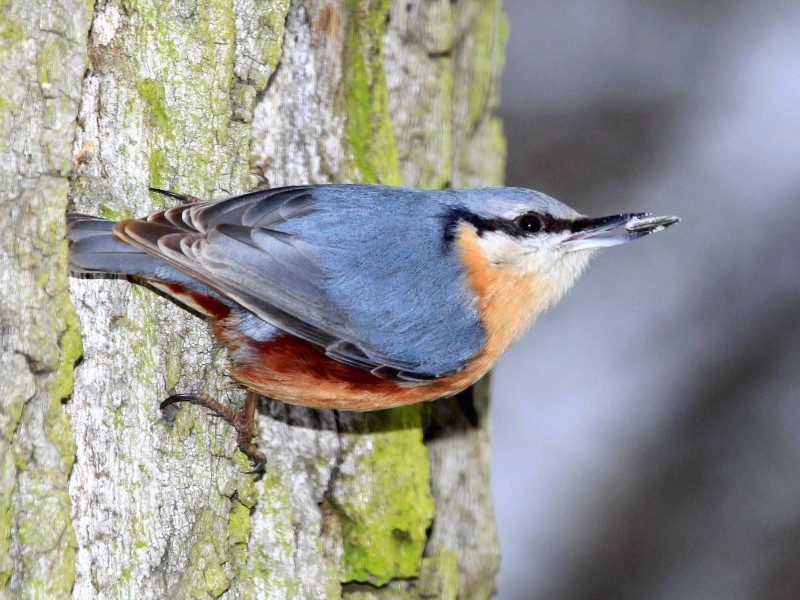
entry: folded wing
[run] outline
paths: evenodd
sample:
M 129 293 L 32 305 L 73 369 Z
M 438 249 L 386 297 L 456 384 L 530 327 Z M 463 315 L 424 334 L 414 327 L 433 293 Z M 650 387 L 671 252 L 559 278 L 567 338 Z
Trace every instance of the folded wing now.
M 453 330 L 446 336 L 430 337 L 430 328 L 436 324 L 426 321 L 426 311 L 444 310 L 442 299 L 432 299 L 433 306 L 425 306 L 426 298 L 419 298 L 420 308 L 411 307 L 413 318 L 404 313 L 388 314 L 388 326 L 402 339 L 390 342 L 363 325 L 370 320 L 358 314 L 361 298 L 345 305 L 329 267 L 332 260 L 352 260 L 351 270 L 367 264 L 358 254 L 365 250 L 355 241 L 352 249 L 337 246 L 335 258 L 331 250 L 286 227 L 291 221 L 306 218 L 313 220 L 317 211 L 331 211 L 318 190 L 331 186 L 298 186 L 248 193 L 220 200 L 177 206 L 140 220 L 125 220 L 116 225 L 115 232 L 120 238 L 190 275 L 279 329 L 322 348 L 328 356 L 340 362 L 370 371 L 383 378 L 412 384 L 450 375 L 464 367 L 467 359 L 482 347 L 482 329 L 473 314 L 451 318 Z M 425 358 L 396 350 L 404 344 L 424 345 Z M 365 185 L 373 196 L 377 187 Z M 356 241 L 366 236 L 353 235 Z

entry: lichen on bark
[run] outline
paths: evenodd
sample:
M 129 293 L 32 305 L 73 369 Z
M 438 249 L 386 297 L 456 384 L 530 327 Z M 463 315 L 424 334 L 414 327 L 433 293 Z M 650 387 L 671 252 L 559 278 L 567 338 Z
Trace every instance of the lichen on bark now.
M 260 445 L 270 459 L 263 478 L 252 479 L 231 431 L 192 406 L 162 415 L 157 403 L 172 392 L 206 391 L 236 405 L 243 392 L 227 378 L 227 356 L 213 347 L 203 323 L 150 291 L 119 280 L 71 280 L 72 297 L 83 325 L 84 359 L 73 375 L 73 363 L 82 351 L 78 322 L 68 300 L 63 216 L 68 194 L 73 209 L 116 219 L 142 214 L 171 202 L 146 191 L 150 184 L 208 198 L 253 187 L 252 168 L 266 175 L 272 184 L 358 180 L 438 188 L 464 181 L 495 183 L 502 158 L 502 134 L 491 116 L 502 36 L 500 2 L 422 0 L 203 0 L 165 4 L 151 0 L 99 0 L 94 4 L 4 2 L 0 13 L 0 53 L 11 74 L 0 83 L 1 219 L 14 225 L 13 236 L 0 234 L 2 282 L 14 300 L 0 308 L 4 378 L 0 382 L 0 584 L 7 592 L 80 597 L 391 597 L 480 598 L 491 587 L 496 550 L 490 518 L 485 413 L 466 427 L 453 401 L 365 415 L 315 411 L 265 400 L 259 409 Z M 479 500 L 471 506 L 457 499 L 462 491 Z M 459 520 L 482 529 L 471 535 Z M 436 435 L 454 423 L 453 435 Z M 446 462 L 454 451 L 463 464 Z
M 76 542 L 66 484 L 76 455 L 74 441 L 62 403 L 72 390 L 72 368 L 81 351 L 77 320 L 67 292 L 63 213 L 66 207 L 71 144 L 80 92 L 80 78 L 86 64 L 85 40 L 90 12 L 84 2 L 64 2 L 52 7 L 11 0 L 0 4 L 0 60 L 4 66 L 4 76 L 0 82 L 0 221 L 6 225 L 0 229 L 0 287 L 5 295 L 0 307 L 0 537 L 0 595 L 12 597 L 65 597 L 74 583 Z
M 399 165 L 389 104 L 383 57 L 383 48 L 387 19 L 391 5 L 388 0 L 348 0 L 348 21 L 343 84 L 346 110 L 345 139 L 345 150 L 349 157 L 346 176 L 351 181 L 392 185 L 400 185 Z
M 72 281 L 89 342 L 78 376 L 79 387 L 70 404 L 78 438 L 78 464 L 70 485 L 79 529 L 76 595 L 87 595 L 92 590 L 115 596 L 143 595 L 240 596 L 248 574 L 249 511 L 255 502 L 252 479 L 244 474 L 246 461 L 236 453 L 233 433 L 191 407 L 162 418 L 157 403 L 174 391 L 205 391 L 235 404 L 242 395 L 225 376 L 228 359 L 212 347 L 204 324 L 151 292 L 120 281 Z M 72 198 L 76 209 L 113 216 L 142 213 L 168 204 L 164 198 L 146 193 L 149 184 L 205 197 L 252 187 L 249 163 L 249 124 L 257 92 L 263 89 L 278 60 L 287 1 L 264 4 L 209 0 L 186 5 L 139 0 L 126 2 L 109 1 L 97 4 L 89 43 L 91 61 L 84 82 L 72 182 Z M 109 539 L 105 524 L 93 518 L 97 510 L 111 510 L 117 534 Z M 246 38 L 236 24 L 250 17 L 266 27 Z

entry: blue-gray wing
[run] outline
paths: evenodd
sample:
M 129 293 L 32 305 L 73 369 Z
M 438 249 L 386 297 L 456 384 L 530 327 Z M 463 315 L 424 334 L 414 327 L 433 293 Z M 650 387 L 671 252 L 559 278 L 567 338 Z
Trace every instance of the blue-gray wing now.
M 427 200 L 431 192 L 377 186 L 302 186 L 252 192 L 220 200 L 178 206 L 140 220 L 123 221 L 114 230 L 122 239 L 180 269 L 279 329 L 322 348 L 334 360 L 373 372 L 384 378 L 411 383 L 431 380 L 459 372 L 484 345 L 484 332 L 478 318 L 474 295 L 467 284 L 459 258 L 444 244 L 441 206 Z

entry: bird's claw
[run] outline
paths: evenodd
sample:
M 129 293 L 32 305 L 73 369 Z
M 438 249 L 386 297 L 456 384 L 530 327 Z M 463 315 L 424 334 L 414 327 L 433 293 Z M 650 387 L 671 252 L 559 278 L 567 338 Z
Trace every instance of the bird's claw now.
M 262 473 L 267 460 L 265 455 L 251 442 L 254 436 L 254 417 L 257 395 L 249 390 L 245 406 L 242 410 L 237 411 L 204 394 L 179 394 L 171 396 L 161 402 L 160 406 L 162 410 L 176 403 L 185 402 L 206 408 L 211 416 L 219 417 L 223 419 L 237 431 L 237 444 L 240 451 L 248 457 L 252 464 L 253 468 L 243 473 L 250 474 Z
M 257 451 L 252 455 L 247 454 L 247 455 L 251 462 L 252 468 L 248 470 L 241 472 L 248 475 L 253 474 L 260 474 L 264 473 L 265 469 L 266 462 L 266 457 L 262 452 Z

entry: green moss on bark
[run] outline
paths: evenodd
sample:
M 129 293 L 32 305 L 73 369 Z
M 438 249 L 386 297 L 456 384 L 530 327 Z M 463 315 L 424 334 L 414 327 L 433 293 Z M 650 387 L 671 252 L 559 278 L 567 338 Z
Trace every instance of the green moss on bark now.
M 230 586 L 230 582 L 222 567 L 227 560 L 225 540 L 220 539 L 217 517 L 210 510 L 206 508 L 195 523 L 194 530 L 198 540 L 193 543 L 190 553 L 190 563 L 182 578 L 181 587 L 188 597 L 202 599 L 220 597 Z
M 74 460 L 75 446 L 68 418 L 63 412 L 62 403 L 72 392 L 73 368 L 82 351 L 77 317 L 69 300 L 66 281 L 67 255 L 62 214 L 66 201 L 67 181 L 59 178 L 44 178 L 37 193 L 22 199 L 37 217 L 37 231 L 25 249 L 19 245 L 16 260 L 27 269 L 26 278 L 35 274 L 35 287 L 30 288 L 23 304 L 45 316 L 39 320 L 30 320 L 26 332 L 35 349 L 36 359 L 29 384 L 10 405 L 14 428 L 3 432 L 3 438 L 12 441 L 10 454 L 14 460 L 16 488 L 4 489 L 0 509 L 0 555 L 8 552 L 12 529 L 22 550 L 16 554 L 18 565 L 0 558 L 0 586 L 11 584 L 23 588 L 29 597 L 65 597 L 71 589 L 75 578 L 76 537 L 71 522 L 71 507 L 66 482 Z M 25 410 L 32 411 L 44 409 L 44 438 L 38 447 L 15 435 L 14 431 L 22 421 L 37 422 Z M 16 582 L 9 581 L 16 566 Z M 50 565 L 45 573 L 41 564 Z
M 172 188 L 198 194 L 208 193 L 223 182 L 226 187 L 230 185 L 231 156 L 245 156 L 249 143 L 246 132 L 238 130 L 233 138 L 229 130 L 233 117 L 234 70 L 236 29 L 233 3 L 229 0 L 206 0 L 195 3 L 188 18 L 175 7 L 167 8 L 152 0 L 132 0 L 126 3 L 136 48 L 142 50 L 132 56 L 130 65 L 135 82 L 134 87 L 140 102 L 128 104 L 133 120 L 143 111 L 150 135 L 145 138 L 148 149 L 151 186 Z M 237 164 L 234 169 L 239 178 L 235 183 L 238 188 L 246 185 L 248 169 L 246 164 Z M 155 205 L 164 206 L 171 201 L 162 198 L 153 198 Z
M 485 8 L 481 11 L 471 31 L 474 41 L 474 45 L 468 115 L 470 127 L 475 127 L 479 121 L 489 114 L 498 100 L 498 85 L 497 78 L 503 67 L 509 28 L 508 19 L 502 8 L 501 0 L 492 0 L 493 6 Z
M 0 1 L 0 53 L 4 52 L 6 48 L 14 46 L 20 43 L 25 38 L 25 28 L 22 22 L 13 18 L 13 14 L 10 10 L 10 4 L 9 0 Z
M 346 488 L 359 491 L 350 498 L 337 498 L 337 506 L 344 518 L 342 524 L 344 543 L 344 581 L 368 582 L 374 585 L 383 585 L 391 580 L 418 577 L 426 538 L 426 532 L 431 523 L 434 507 L 430 491 L 430 475 L 427 448 L 423 445 L 420 410 L 417 405 L 364 415 L 363 421 L 353 430 L 370 441 L 371 447 L 356 447 L 360 453 L 353 474 L 342 478 L 351 478 Z
M 349 162 L 346 173 L 350 181 L 399 185 L 401 181 L 399 161 L 389 109 L 388 90 L 383 65 L 383 38 L 386 32 L 386 19 L 392 4 L 387 0 L 348 0 L 349 14 L 344 73 L 345 99 L 346 108 L 345 145 L 349 155 Z
M 164 84 L 151 78 L 146 78 L 136 83 L 136 90 L 147 108 L 147 114 L 151 127 L 161 132 L 168 138 L 174 138 L 174 133 L 171 126 L 171 120 L 168 114 Z
M 296 597 L 300 582 L 293 578 L 287 578 L 286 573 L 281 564 L 294 554 L 294 544 L 295 526 L 291 514 L 292 501 L 291 492 L 271 471 L 268 465 L 267 470 L 262 479 L 257 485 L 260 506 L 259 510 L 271 519 L 270 526 L 266 534 L 266 539 L 259 539 L 255 547 L 248 549 L 248 573 L 242 581 L 244 596 L 258 596 L 256 590 L 273 592 L 276 597 Z

